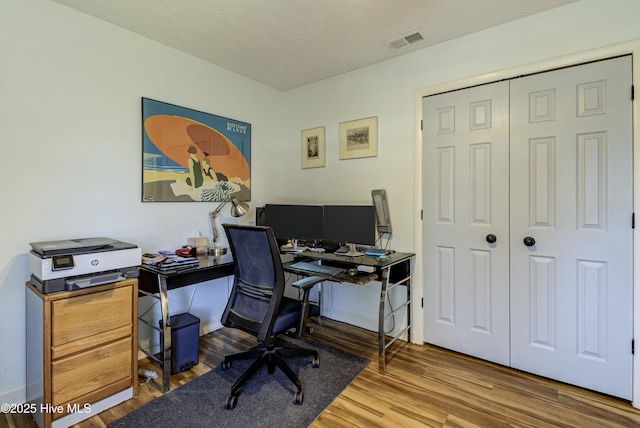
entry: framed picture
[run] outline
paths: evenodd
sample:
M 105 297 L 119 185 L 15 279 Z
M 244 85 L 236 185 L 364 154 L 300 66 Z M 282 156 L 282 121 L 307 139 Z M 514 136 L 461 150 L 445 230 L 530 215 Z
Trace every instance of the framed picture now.
M 340 159 L 347 159 L 377 156 L 378 143 L 377 124 L 377 117 L 373 117 L 363 119 L 340 123 L 339 129 L 340 137 Z
M 186 108 L 142 97 L 142 147 L 143 151 L 142 180 L 142 202 L 211 202 L 222 201 L 232 196 L 239 201 L 249 201 L 251 194 L 251 124 Z
M 301 136 L 302 164 L 302 168 L 308 168 L 325 167 L 325 127 L 319 127 L 302 131 Z

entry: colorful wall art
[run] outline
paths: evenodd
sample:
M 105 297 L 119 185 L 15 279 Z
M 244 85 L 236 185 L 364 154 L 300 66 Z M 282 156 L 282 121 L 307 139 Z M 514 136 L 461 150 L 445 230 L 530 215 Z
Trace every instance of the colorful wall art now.
M 211 202 L 222 201 L 233 196 L 240 201 L 249 201 L 251 194 L 251 124 L 186 108 L 142 97 L 142 135 L 143 155 L 142 202 Z

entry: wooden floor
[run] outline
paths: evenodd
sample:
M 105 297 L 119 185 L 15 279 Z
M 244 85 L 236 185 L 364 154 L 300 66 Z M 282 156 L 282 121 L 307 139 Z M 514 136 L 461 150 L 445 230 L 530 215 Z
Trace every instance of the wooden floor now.
M 489 363 L 429 345 L 413 345 L 399 342 L 394 356 L 387 362 L 387 375 L 378 373 L 376 334 L 345 324 L 323 319 L 323 326 L 313 325 L 315 331 L 309 338 L 370 359 L 372 363 L 354 381 L 319 417 L 313 424 L 313 428 L 366 427 L 554 427 L 640 427 L 640 412 L 627 402 Z M 171 389 L 175 388 L 210 370 L 221 362 L 224 354 L 246 349 L 255 344 L 252 338 L 241 332 L 224 328 L 200 338 L 200 364 L 191 370 L 171 377 Z M 161 395 L 159 379 L 141 385 L 139 396 L 91 418 L 76 427 L 103 427 Z M 29 418 L 16 415 L 0 415 L 0 427 L 36 427 Z M 159 370 L 148 361 L 141 367 Z M 309 384 L 307 391 L 313 390 Z

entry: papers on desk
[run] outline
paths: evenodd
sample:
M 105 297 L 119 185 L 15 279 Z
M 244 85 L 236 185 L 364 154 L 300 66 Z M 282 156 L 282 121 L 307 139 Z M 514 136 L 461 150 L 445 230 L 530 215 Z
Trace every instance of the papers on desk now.
M 285 244 L 280 247 L 280 251 L 284 253 L 300 253 L 310 249 L 309 248 L 309 247 L 298 246 L 294 247 L 293 245 L 289 244 Z
M 181 257 L 163 254 L 152 254 L 146 255 L 146 254 L 142 256 L 142 264 L 161 271 L 174 271 L 194 268 L 199 266 L 199 260 L 194 257 Z

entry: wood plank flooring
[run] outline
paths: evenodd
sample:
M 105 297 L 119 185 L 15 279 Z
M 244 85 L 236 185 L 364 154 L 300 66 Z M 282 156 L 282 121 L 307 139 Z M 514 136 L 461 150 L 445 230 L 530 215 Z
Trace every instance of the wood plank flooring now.
M 315 331 L 308 338 L 368 358 L 373 361 L 363 372 L 313 423 L 312 428 L 371 427 L 558 427 L 602 428 L 609 427 L 640 427 L 640 412 L 625 401 L 500 366 L 429 345 L 415 345 L 398 342 L 391 349 L 393 356 L 388 359 L 386 376 L 378 373 L 376 333 L 323 318 L 322 325 L 312 324 Z M 191 370 L 172 376 L 170 385 L 173 389 L 210 370 L 221 362 L 225 354 L 249 348 L 255 344 L 253 338 L 239 331 L 224 328 L 200 338 L 200 364 Z M 91 418 L 76 426 L 80 428 L 103 427 L 161 395 L 160 379 L 141 385 L 139 396 Z M 36 427 L 29 417 L 18 415 L 0 415 L 0 427 Z M 141 367 L 159 370 L 150 362 L 141 362 Z M 314 387 L 307 385 L 308 394 Z

